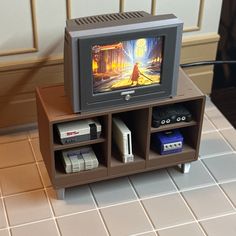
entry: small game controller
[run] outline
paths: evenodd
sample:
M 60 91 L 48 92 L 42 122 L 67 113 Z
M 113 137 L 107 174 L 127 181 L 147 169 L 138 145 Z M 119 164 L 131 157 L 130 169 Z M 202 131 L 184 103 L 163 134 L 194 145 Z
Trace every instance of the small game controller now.
M 153 108 L 152 119 L 152 125 L 154 128 L 158 128 L 159 126 L 174 123 L 181 122 L 189 122 L 192 120 L 192 116 L 190 112 L 186 109 L 184 105 L 180 104 L 175 104 L 171 105 L 167 105 L 167 106 Z

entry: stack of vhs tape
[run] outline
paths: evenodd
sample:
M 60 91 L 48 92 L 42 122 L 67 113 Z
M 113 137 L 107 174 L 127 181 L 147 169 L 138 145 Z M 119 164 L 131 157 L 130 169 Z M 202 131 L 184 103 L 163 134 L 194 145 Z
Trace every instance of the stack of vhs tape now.
M 66 173 L 72 173 L 86 170 L 90 170 L 98 167 L 99 162 L 92 148 L 90 147 L 84 147 L 82 148 L 78 148 L 62 151 L 62 159 L 64 167 Z

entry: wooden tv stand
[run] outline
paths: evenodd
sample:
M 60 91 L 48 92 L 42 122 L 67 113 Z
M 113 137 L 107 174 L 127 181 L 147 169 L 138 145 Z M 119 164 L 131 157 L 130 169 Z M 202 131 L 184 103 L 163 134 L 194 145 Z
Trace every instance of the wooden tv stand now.
M 64 89 L 63 85 L 37 88 L 36 94 L 40 148 L 47 170 L 53 186 L 57 190 L 58 198 L 64 199 L 65 188 L 113 178 L 157 169 L 181 164 L 185 168 L 190 166 L 188 163 L 198 159 L 199 148 L 203 117 L 205 102 L 205 97 L 181 69 L 180 69 L 177 96 L 172 98 L 138 104 L 122 107 L 112 108 L 101 111 L 86 112 L 81 114 L 76 114 L 72 113 L 69 102 L 64 94 Z M 102 126 L 102 133 L 100 138 L 92 140 L 62 145 L 60 144 L 58 135 L 55 129 L 55 125 L 59 123 L 97 117 Z M 61 151 L 72 148 L 91 145 L 96 154 L 100 165 L 95 169 L 66 174 L 61 163 Z M 175 103 L 184 104 L 192 114 L 193 120 L 189 122 L 181 122 L 162 126 L 155 128 L 151 127 L 152 111 L 153 108 L 167 105 Z M 120 158 L 116 148 L 113 144 L 112 139 L 112 118 L 118 116 L 124 121 L 131 131 L 132 135 L 132 144 L 134 156 L 134 162 L 127 163 L 123 163 Z M 184 146 L 182 152 L 166 155 L 161 155 L 152 147 L 151 140 L 152 133 L 163 131 L 171 130 L 178 128 L 184 137 Z

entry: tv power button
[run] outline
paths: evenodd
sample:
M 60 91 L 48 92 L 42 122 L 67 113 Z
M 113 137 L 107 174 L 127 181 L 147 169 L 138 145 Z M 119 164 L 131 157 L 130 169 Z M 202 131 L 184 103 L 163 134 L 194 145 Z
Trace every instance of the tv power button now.
M 128 94 L 125 96 L 125 100 L 128 101 L 130 100 L 131 96 L 132 95 Z

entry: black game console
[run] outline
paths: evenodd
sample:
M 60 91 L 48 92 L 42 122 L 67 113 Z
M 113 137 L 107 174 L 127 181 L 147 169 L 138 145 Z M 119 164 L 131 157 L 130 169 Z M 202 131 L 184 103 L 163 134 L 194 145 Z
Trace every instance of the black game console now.
M 162 125 L 163 125 L 180 122 L 189 122 L 192 120 L 192 116 L 190 112 L 188 111 L 184 105 L 180 104 L 172 104 L 174 105 L 169 105 L 161 107 L 155 108 L 153 108 L 152 117 L 152 127 L 157 128 Z

